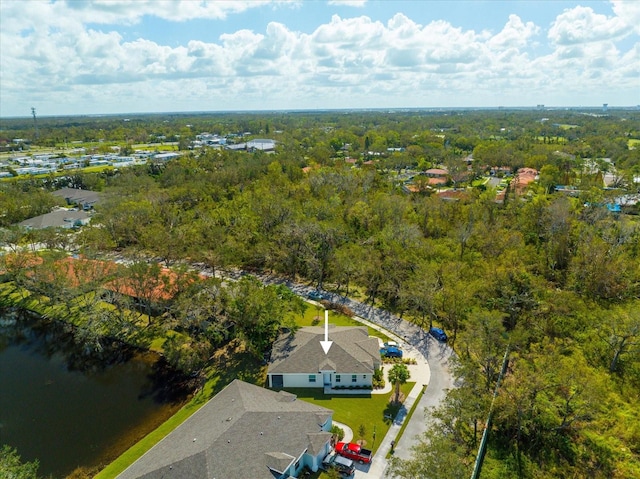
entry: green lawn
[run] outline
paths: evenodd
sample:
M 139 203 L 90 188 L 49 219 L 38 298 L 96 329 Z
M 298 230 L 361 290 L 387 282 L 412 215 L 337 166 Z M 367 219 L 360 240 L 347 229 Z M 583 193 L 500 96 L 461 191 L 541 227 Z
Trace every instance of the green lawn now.
M 394 392 L 386 394 L 340 395 L 324 395 L 322 388 L 287 388 L 286 391 L 296 394 L 298 398 L 329 409 L 334 410 L 333 419 L 349 426 L 354 432 L 354 442 L 360 438 L 358 431 L 361 425 L 365 426 L 364 438 L 366 447 L 376 451 L 382 439 L 390 428 L 392 421 L 384 416 L 395 417 L 400 407 L 389 402 Z M 414 382 L 408 382 L 401 387 L 402 393 L 407 396 L 415 384 Z M 373 440 L 374 428 L 376 433 L 376 441 Z
M 303 317 L 297 315 L 295 318 L 296 323 L 301 327 L 310 326 L 323 326 L 325 317 L 324 308 L 310 303 Z M 329 323 L 338 326 L 362 326 L 363 324 L 352 318 L 334 311 L 329 311 Z M 381 338 L 384 342 L 390 340 L 389 336 L 375 329 L 368 327 L 369 335 Z

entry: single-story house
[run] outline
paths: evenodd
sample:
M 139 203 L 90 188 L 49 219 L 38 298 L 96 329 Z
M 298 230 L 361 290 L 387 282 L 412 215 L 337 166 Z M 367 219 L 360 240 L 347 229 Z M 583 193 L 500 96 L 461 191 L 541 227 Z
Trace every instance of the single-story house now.
M 51 227 L 56 228 L 70 228 L 82 226 L 88 224 L 91 218 L 87 212 L 83 211 L 62 209 L 58 209 L 48 213 L 19 222 L 19 226 L 29 229 L 42 229 Z
M 268 372 L 268 385 L 272 388 L 303 387 L 330 388 L 356 386 L 361 387 L 372 387 L 374 370 L 381 368 L 381 360 L 378 338 L 368 336 L 367 326 L 338 327 L 330 324 L 328 337 L 333 343 L 326 355 L 319 341 L 324 341 L 325 328 L 312 326 L 301 328 L 296 333 L 284 333 L 274 342 Z
M 90 209 L 100 200 L 100 193 L 93 191 L 74 188 L 63 188 L 52 192 L 52 194 L 65 200 L 68 205 L 76 205 L 86 210 Z
M 262 388 L 236 379 L 215 396 L 184 422 L 119 475 L 116 479 L 154 479 L 158 478 L 193 479 L 284 479 L 290 477 L 298 477 L 304 467 L 317 471 L 323 459 L 330 450 L 332 419 L 333 411 L 297 399 L 295 395 L 283 391 L 277 392 Z
M 524 193 L 526 189 L 529 185 L 537 180 L 538 176 L 538 171 L 532 168 L 520 168 L 517 173 L 511 185 L 514 190 L 519 194 Z
M 443 168 L 433 168 L 426 170 L 424 173 L 427 177 L 432 178 L 446 178 L 448 175 L 448 170 L 447 170 Z

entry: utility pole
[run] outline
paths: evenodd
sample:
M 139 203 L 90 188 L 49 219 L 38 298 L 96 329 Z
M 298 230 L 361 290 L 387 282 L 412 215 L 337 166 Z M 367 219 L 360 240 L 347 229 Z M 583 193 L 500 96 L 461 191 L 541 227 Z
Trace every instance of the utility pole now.
M 38 137 L 38 130 L 36 116 L 36 109 L 35 107 L 31 107 L 31 110 L 34 122 L 34 130 L 35 138 L 37 141 Z
M 508 344 L 504 355 L 501 370 L 496 383 L 489 412 L 479 447 L 471 477 L 471 479 L 480 479 L 480 474 L 486 451 L 486 447 L 488 439 L 488 435 L 490 431 L 493 417 L 493 408 L 496 397 L 497 397 L 501 382 L 505 374 L 506 374 L 509 360 L 510 344 Z

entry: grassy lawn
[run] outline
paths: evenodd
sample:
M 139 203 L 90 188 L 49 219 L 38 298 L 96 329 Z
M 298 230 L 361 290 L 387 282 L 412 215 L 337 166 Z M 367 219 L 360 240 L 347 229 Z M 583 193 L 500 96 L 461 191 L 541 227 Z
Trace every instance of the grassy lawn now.
M 489 178 L 487 177 L 483 177 L 474 180 L 471 185 L 473 187 L 477 187 L 486 184 L 489 180 Z
M 296 323 L 301 327 L 310 326 L 323 326 L 325 315 L 323 307 L 310 304 L 303 317 L 297 315 L 295 318 Z M 329 323 L 339 326 L 362 326 L 362 324 L 356 320 L 335 311 L 329 311 Z M 372 336 L 378 337 L 386 341 L 390 339 L 387 335 L 375 329 L 368 327 L 369 335 Z
M 354 432 L 354 442 L 360 438 L 359 431 L 360 426 L 364 424 L 365 430 L 364 439 L 366 448 L 372 449 L 375 453 L 382 439 L 390 428 L 392 421 L 384 416 L 395 416 L 401 406 L 390 403 L 393 392 L 386 394 L 347 395 L 324 395 L 321 388 L 287 388 L 286 390 L 296 395 L 300 399 L 333 410 L 333 419 L 349 426 Z M 415 383 L 409 382 L 402 386 L 401 390 L 405 397 L 409 394 Z M 376 441 L 372 440 L 374 428 L 376 432 Z
M 640 139 L 629 139 L 628 142 L 628 148 L 636 148 L 640 146 Z

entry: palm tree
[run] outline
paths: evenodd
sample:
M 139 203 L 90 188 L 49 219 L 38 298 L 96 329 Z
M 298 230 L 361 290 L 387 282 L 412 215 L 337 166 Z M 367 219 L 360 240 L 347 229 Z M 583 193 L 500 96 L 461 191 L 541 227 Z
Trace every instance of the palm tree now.
M 401 363 L 397 363 L 391 368 L 388 373 L 388 378 L 389 382 L 395 386 L 395 402 L 398 403 L 399 402 L 400 388 L 401 385 L 406 383 L 410 377 L 410 373 L 406 365 Z

